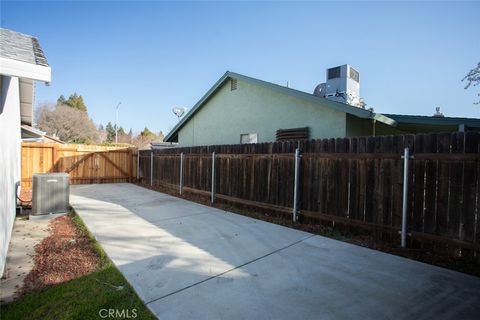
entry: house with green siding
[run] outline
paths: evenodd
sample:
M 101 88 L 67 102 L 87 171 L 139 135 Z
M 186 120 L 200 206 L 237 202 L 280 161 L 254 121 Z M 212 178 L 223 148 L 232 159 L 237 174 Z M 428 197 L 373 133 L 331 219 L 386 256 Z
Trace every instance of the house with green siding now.
M 287 87 L 271 83 L 236 73 L 227 71 L 166 136 L 165 142 L 178 142 L 179 146 L 189 146 L 272 142 L 279 138 L 279 132 L 295 132 L 299 130 L 305 134 L 301 138 L 314 139 L 358 136 L 391 135 L 410 133 L 445 132 L 475 130 L 480 130 L 480 119 L 454 118 L 439 116 L 414 116 L 376 113 L 372 110 L 338 101 L 338 90 L 333 99 L 300 91 Z

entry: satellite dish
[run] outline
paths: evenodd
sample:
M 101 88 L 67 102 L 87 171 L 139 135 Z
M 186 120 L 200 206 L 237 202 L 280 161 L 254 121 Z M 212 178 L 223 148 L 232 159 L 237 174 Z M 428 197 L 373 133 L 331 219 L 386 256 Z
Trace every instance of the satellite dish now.
M 319 83 L 321 84 L 317 85 L 315 89 L 313 94 L 316 96 L 321 97 L 325 97 L 326 93 L 326 83 Z
M 181 107 L 174 107 L 172 110 L 175 115 L 179 118 L 185 113 L 186 109 L 187 108 Z

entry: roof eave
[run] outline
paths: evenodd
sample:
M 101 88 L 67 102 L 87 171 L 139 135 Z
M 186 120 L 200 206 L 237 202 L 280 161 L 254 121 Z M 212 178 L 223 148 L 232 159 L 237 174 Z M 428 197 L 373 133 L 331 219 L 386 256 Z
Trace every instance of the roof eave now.
M 447 117 L 430 117 L 422 116 L 400 115 L 389 115 L 389 117 L 394 118 L 398 124 L 426 125 L 450 126 L 454 126 L 463 124 L 469 127 L 480 128 L 480 119 L 469 118 Z
M 0 74 L 4 75 L 30 79 L 34 80 L 43 81 L 47 83 L 51 82 L 51 68 L 47 66 L 38 65 L 34 64 L 11 59 L 0 57 Z
M 40 130 L 32 127 L 28 125 L 21 125 L 21 129 L 22 129 L 40 137 L 42 137 L 46 135 L 46 132 Z

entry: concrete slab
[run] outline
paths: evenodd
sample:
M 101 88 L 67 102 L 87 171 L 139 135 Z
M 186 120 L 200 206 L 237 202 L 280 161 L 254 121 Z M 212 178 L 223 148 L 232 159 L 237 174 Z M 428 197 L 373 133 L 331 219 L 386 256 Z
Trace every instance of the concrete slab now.
M 284 319 L 476 319 L 480 313 L 479 279 L 466 275 L 416 262 L 364 248 L 321 237 L 313 237 L 228 273 L 223 274 L 219 277 L 150 303 L 150 307 L 160 319 L 214 319 L 228 318 L 245 319 L 261 318 Z
M 137 187 L 133 185 L 123 184 L 121 190 L 117 184 L 110 186 L 118 191 L 118 197 L 107 191 L 108 201 L 97 200 L 109 185 L 87 186 L 72 186 L 71 203 L 104 248 L 109 256 L 125 275 L 144 301 L 148 302 L 230 270 L 279 249 L 311 236 L 310 234 L 223 211 Z M 142 210 L 142 203 L 146 203 L 145 213 Z M 130 200 L 125 200 L 127 193 Z
M 27 220 L 23 218 L 16 218 L 12 233 L 12 237 L 9 246 L 6 262 L 6 277 L 0 280 L 0 303 L 7 303 L 12 301 L 18 297 L 18 292 L 23 285 L 23 281 L 34 265 L 33 258 L 35 254 L 35 245 L 39 243 L 45 237 L 49 235 L 48 226 L 50 219 L 32 220 Z
M 101 201 L 108 205 L 108 203 L 113 203 L 117 206 L 127 208 L 129 212 L 133 213 L 148 221 L 153 221 L 205 213 L 206 209 L 218 210 L 218 209 L 207 207 L 192 202 L 184 201 L 180 207 L 178 204 L 180 199 L 156 192 L 148 189 L 142 188 L 142 192 L 136 191 L 137 186 L 126 184 L 108 184 L 109 188 L 103 187 L 100 193 L 97 193 L 97 189 L 90 186 L 92 185 L 79 185 L 75 186 L 75 193 L 83 196 L 89 199 L 93 199 Z
M 310 319 L 392 318 L 399 319 L 421 318 L 458 319 L 476 319 L 480 313 L 480 279 L 387 254 L 211 208 L 128 184 L 71 186 L 71 203 L 109 255 L 151 310 L 161 319 L 219 319 L 228 318 L 245 319 L 258 318 L 289 319 L 293 318 Z

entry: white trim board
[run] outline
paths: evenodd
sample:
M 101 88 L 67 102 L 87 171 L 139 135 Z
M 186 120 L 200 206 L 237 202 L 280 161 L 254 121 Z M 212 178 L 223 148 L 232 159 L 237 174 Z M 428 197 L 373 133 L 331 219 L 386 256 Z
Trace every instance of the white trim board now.
M 17 77 L 21 78 L 25 78 L 47 82 L 51 82 L 51 68 L 45 66 L 37 65 L 25 62 L 9 59 L 0 57 L 0 74 L 4 75 Z

